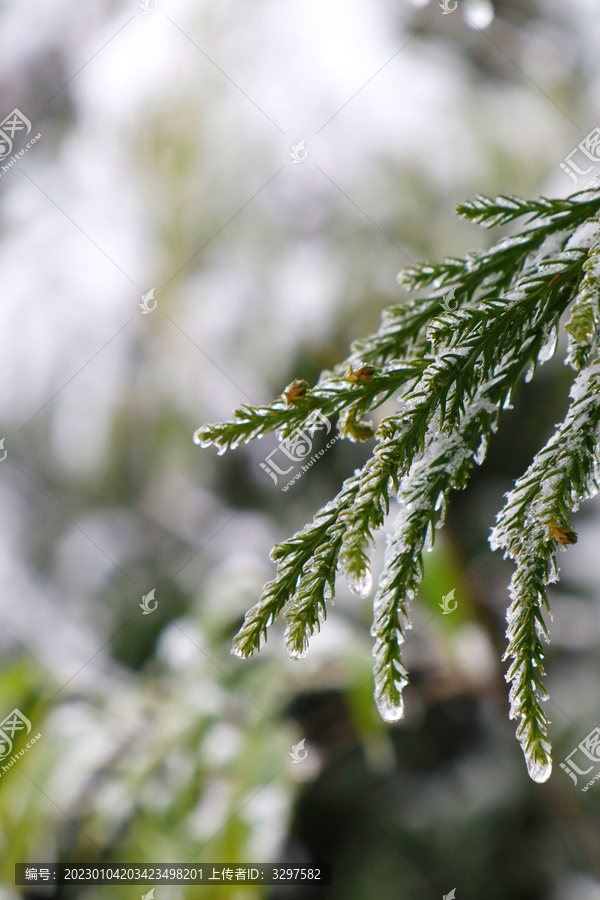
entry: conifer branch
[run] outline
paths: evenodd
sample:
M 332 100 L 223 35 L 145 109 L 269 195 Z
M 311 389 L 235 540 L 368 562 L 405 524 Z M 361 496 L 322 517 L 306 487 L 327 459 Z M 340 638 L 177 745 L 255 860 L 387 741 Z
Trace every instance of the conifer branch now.
M 569 343 L 566 362 L 578 371 L 589 363 L 597 352 L 600 323 L 600 294 L 599 289 L 600 267 L 600 237 L 598 233 L 599 229 L 596 222 L 596 240 L 590 251 L 589 256 L 584 265 L 585 274 L 582 280 L 579 291 L 572 308 L 570 320 L 565 326 L 569 336 Z
M 304 640 L 297 637 L 294 608 L 299 610 L 302 598 L 296 595 L 298 582 L 303 595 L 309 594 L 313 599 L 313 607 L 305 598 L 302 609 L 307 610 L 305 633 L 312 636 L 320 619 L 320 613 L 325 618 L 325 583 L 331 584 L 335 574 L 337 559 L 331 558 L 331 569 L 327 570 L 322 564 L 319 568 L 319 578 L 312 581 L 312 589 L 300 578 L 308 573 L 311 562 L 315 556 L 323 555 L 337 539 L 337 524 L 340 514 L 352 505 L 358 486 L 357 476 L 351 476 L 344 484 L 338 496 L 315 515 L 313 522 L 284 543 L 275 545 L 270 558 L 277 563 L 277 574 L 275 579 L 265 585 L 260 600 L 246 614 L 244 622 L 234 641 L 234 653 L 245 659 L 261 648 L 267 636 L 267 629 L 277 617 L 288 601 L 292 601 L 290 612 L 290 646 L 298 646 L 304 649 Z
M 539 702 L 548 696 L 541 680 L 544 673 L 542 640 L 549 641 L 543 610 L 550 611 L 546 590 L 547 584 L 558 580 L 556 548 L 576 541 L 577 537 L 572 530 L 570 513 L 578 508 L 580 502 L 599 491 L 598 444 L 600 436 L 600 361 L 578 375 L 571 391 L 573 402 L 564 422 L 540 452 L 509 494 L 490 539 L 493 550 L 501 547 L 517 566 L 509 588 L 512 601 L 508 614 L 508 646 L 505 657 L 513 660 L 506 677 L 512 684 L 510 694 L 510 718 L 520 718 L 517 736 L 523 748 L 531 777 L 537 781 L 545 781 L 551 773 L 551 746 L 547 738 L 548 720 Z
M 579 277 L 586 251 L 579 249 L 567 251 L 540 269 L 536 278 L 523 279 L 509 295 L 471 309 L 448 314 L 443 320 L 433 322 L 429 330 L 434 349 L 447 349 L 428 366 L 416 387 L 402 398 L 400 410 L 383 421 L 378 433 L 380 442 L 363 471 L 360 488 L 353 506 L 345 516 L 348 527 L 341 554 L 341 565 L 352 581 L 363 579 L 368 569 L 368 546 L 373 540 L 373 531 L 381 527 L 389 509 L 389 493 L 391 485 L 397 492 L 400 478 L 406 474 L 414 458 L 425 446 L 427 429 L 433 424 L 440 428 L 456 429 L 460 427 L 465 401 L 474 396 L 482 383 L 495 377 L 491 390 L 493 398 L 502 405 L 514 390 L 523 371 L 536 360 L 551 327 L 569 302 L 568 287 Z M 436 412 L 440 418 L 434 422 Z
M 431 440 L 423 457 L 413 464 L 409 473 L 403 480 L 397 496 L 401 506 L 392 538 L 388 540 L 384 569 L 374 601 L 374 622 L 371 632 L 376 639 L 373 654 L 375 658 L 375 698 L 382 717 L 387 721 L 397 721 L 403 714 L 402 689 L 408 680 L 400 656 L 406 628 L 410 628 L 407 606 L 415 595 L 423 573 L 422 551 L 424 547 L 433 546 L 435 529 L 443 526 L 450 490 L 465 487 L 470 469 L 484 460 L 490 430 L 496 425 L 499 414 L 496 406 L 482 397 L 468 408 L 461 433 L 448 437 L 438 434 Z
M 406 363 L 395 363 L 375 372 L 366 380 L 349 383 L 347 376 L 338 375 L 328 378 L 311 389 L 306 389 L 302 396 L 290 402 L 283 396 L 266 407 L 252 407 L 244 405 L 234 412 L 234 419 L 224 423 L 204 425 L 195 432 L 194 441 L 204 447 L 213 445 L 219 448 L 220 453 L 276 430 L 282 439 L 288 437 L 295 431 L 304 428 L 310 429 L 317 421 L 314 415 L 316 410 L 329 419 L 350 407 L 360 409 L 363 413 L 385 401 L 406 383 L 419 378 L 425 366 L 422 360 L 412 360 Z
M 402 715 L 402 689 L 408 678 L 399 656 L 408 622 L 408 604 L 415 595 L 422 575 L 422 551 L 442 522 L 451 491 L 465 486 L 473 466 L 483 460 L 488 441 L 524 374 L 526 382 L 555 351 L 559 322 L 572 301 L 567 362 L 580 372 L 572 389 L 572 403 L 566 419 L 511 492 L 491 536 L 492 544 L 515 561 L 507 630 L 511 710 L 532 779 L 545 781 L 551 769 L 548 721 L 542 709 L 543 642 L 549 636 L 542 611 L 549 611 L 545 585 L 557 578 L 555 550 L 576 541 L 569 516 L 581 500 L 598 490 L 598 446 L 600 422 L 600 361 L 598 357 L 600 318 L 600 190 L 595 188 L 563 200 L 478 197 L 458 208 L 459 214 L 486 227 L 506 224 L 526 215 L 524 228 L 491 248 L 435 263 L 423 263 L 403 270 L 398 281 L 411 290 L 429 288 L 429 294 L 384 312 L 379 332 L 352 344 L 349 358 L 321 376 L 314 387 L 296 380 L 268 407 L 241 406 L 231 422 L 198 428 L 194 439 L 204 446 L 215 444 L 220 452 L 275 430 L 283 440 L 298 430 L 317 428 L 316 417 L 338 417 L 338 431 L 351 440 L 366 440 L 373 432 L 364 415 L 395 395 L 400 407 L 378 427 L 376 447 L 362 469 L 346 480 L 338 496 L 317 513 L 312 523 L 272 551 L 278 572 L 248 614 L 234 642 L 234 652 L 243 658 L 252 655 L 266 639 L 268 627 L 285 608 L 285 643 L 290 656 L 301 657 L 326 617 L 328 601 L 333 599 L 336 573 L 345 572 L 351 589 L 363 597 L 371 592 L 369 552 L 376 530 L 382 527 L 393 496 L 402 506 L 393 537 L 389 541 L 374 607 L 375 698 L 383 718 L 393 722 Z

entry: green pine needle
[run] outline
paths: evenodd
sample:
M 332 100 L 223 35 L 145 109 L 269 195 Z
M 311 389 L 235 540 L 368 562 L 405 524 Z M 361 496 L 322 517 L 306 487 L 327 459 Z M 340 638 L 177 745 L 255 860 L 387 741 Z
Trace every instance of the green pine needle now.
M 490 538 L 493 549 L 502 549 L 515 563 L 507 630 L 511 711 L 532 779 L 544 782 L 552 772 L 548 720 L 540 703 L 547 697 L 543 682 L 544 642 L 549 639 L 543 612 L 550 613 L 545 585 L 558 579 L 555 552 L 576 540 L 569 517 L 582 500 L 598 491 L 598 442 L 600 435 L 600 360 L 597 355 L 600 320 L 600 189 L 578 193 L 564 200 L 479 197 L 458 207 L 458 214 L 487 228 L 528 217 L 522 230 L 486 251 L 405 268 L 397 280 L 410 291 L 429 289 L 426 295 L 385 311 L 379 331 L 353 344 L 349 358 L 321 376 L 314 388 L 295 381 L 268 407 L 241 406 L 230 422 L 200 427 L 193 438 L 204 447 L 213 444 L 222 452 L 274 430 L 283 439 L 337 416 L 339 434 L 351 440 L 367 440 L 373 432 L 364 415 L 396 396 L 399 409 L 382 420 L 371 457 L 301 532 L 272 550 L 277 573 L 248 614 L 234 642 L 234 653 L 245 658 L 260 650 L 270 624 L 284 611 L 286 649 L 293 658 L 302 657 L 327 615 L 327 605 L 334 595 L 336 574 L 345 573 L 352 590 L 364 597 L 372 591 L 369 558 L 375 532 L 383 526 L 392 497 L 398 500 L 401 511 L 388 546 L 374 606 L 375 699 L 384 720 L 395 721 L 402 716 L 402 690 L 408 679 L 399 654 L 409 623 L 408 608 L 422 577 L 422 552 L 443 522 L 450 493 L 465 486 L 474 465 L 483 462 L 489 437 L 523 377 L 530 381 L 537 365 L 553 356 L 560 320 L 572 301 L 567 362 L 579 372 L 572 390 L 572 403 L 566 418 L 509 495 Z

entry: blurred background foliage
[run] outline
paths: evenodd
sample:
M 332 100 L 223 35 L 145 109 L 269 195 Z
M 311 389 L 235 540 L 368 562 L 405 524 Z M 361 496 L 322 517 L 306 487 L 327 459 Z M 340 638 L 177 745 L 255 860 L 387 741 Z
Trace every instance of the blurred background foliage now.
M 0 110 L 22 109 L 43 137 L 0 181 L 2 301 L 0 308 L 0 420 L 8 456 L 0 466 L 1 643 L 0 710 L 20 708 L 43 738 L 0 779 L 0 844 L 3 899 L 45 891 L 14 888 L 14 862 L 241 862 L 334 863 L 332 888 L 201 888 L 205 897 L 438 898 L 456 886 L 459 900 L 593 900 L 600 897 L 600 823 L 593 789 L 583 798 L 558 766 L 546 786 L 531 784 L 510 724 L 502 658 L 510 565 L 490 553 L 486 539 L 502 498 L 564 414 L 571 375 L 557 355 L 519 394 L 468 489 L 457 496 L 429 557 L 405 657 L 411 676 L 405 721 L 393 728 L 381 723 L 372 700 L 370 609 L 340 583 L 333 612 L 302 663 L 287 659 L 277 624 L 260 656 L 244 663 L 230 654 L 231 638 L 272 573 L 270 546 L 301 527 L 365 458 L 369 448 L 338 443 L 285 494 L 258 465 L 277 444 L 274 437 L 219 458 L 192 445 L 191 434 L 203 422 L 224 419 L 242 402 L 268 403 L 294 377 L 312 381 L 347 355 L 349 342 L 378 327 L 381 309 L 404 301 L 394 276 L 410 260 L 462 254 L 497 238 L 454 218 L 454 206 L 477 192 L 565 195 L 574 187 L 557 165 L 598 122 L 600 11 L 593 0 L 494 0 L 465 0 L 447 17 L 435 2 L 332 0 L 221 0 L 165 0 L 148 16 L 133 2 L 20 2 L 1 5 Z M 551 588 L 554 616 L 549 664 L 551 734 L 558 762 L 599 722 L 600 656 L 598 569 L 599 505 L 592 502 L 575 517 L 580 542 L 565 555 L 561 583 Z M 104 898 L 105 886 L 44 892 L 51 896 Z M 159 306 L 149 316 L 137 304 L 152 286 Z M 199 889 L 158 888 L 157 897 L 176 900 Z M 442 617 L 439 603 L 454 588 L 458 611 Z M 154 588 L 159 608 L 145 617 L 138 604 Z M 288 754 L 304 737 L 309 756 L 296 766 Z M 308 156 L 293 164 L 290 148 L 305 138 Z M 113 887 L 112 897 L 139 896 L 137 887 Z

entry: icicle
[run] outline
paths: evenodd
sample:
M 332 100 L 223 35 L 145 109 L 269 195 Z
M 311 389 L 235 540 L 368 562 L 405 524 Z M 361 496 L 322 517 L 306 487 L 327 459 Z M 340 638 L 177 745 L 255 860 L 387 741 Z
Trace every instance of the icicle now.
M 525 382 L 527 383 L 531 382 L 535 372 L 535 366 L 533 362 L 530 362 L 525 375 Z
M 362 573 L 358 574 L 350 571 L 347 575 L 347 582 L 350 589 L 353 593 L 363 599 L 367 598 L 370 594 L 372 590 L 372 576 L 370 571 L 367 567 Z

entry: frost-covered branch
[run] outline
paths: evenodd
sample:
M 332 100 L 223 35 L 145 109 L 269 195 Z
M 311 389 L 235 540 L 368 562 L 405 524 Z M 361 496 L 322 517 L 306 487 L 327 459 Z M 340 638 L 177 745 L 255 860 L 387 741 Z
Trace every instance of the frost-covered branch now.
M 322 375 L 314 387 L 297 378 L 269 407 L 241 406 L 230 422 L 200 427 L 193 438 L 203 446 L 216 445 L 220 453 L 274 430 L 283 440 L 298 429 L 310 428 L 315 416 L 337 417 L 339 434 L 351 440 L 367 440 L 374 433 L 363 416 L 394 396 L 399 409 L 381 421 L 372 455 L 305 529 L 272 550 L 278 571 L 246 618 L 234 642 L 234 653 L 247 658 L 266 640 L 268 626 L 284 611 L 286 648 L 293 658 L 302 657 L 327 615 L 327 602 L 333 598 L 336 574 L 345 573 L 351 588 L 362 597 L 371 592 L 369 554 L 376 530 L 382 527 L 394 495 L 402 508 L 389 543 L 374 609 L 375 698 L 385 720 L 394 721 L 402 714 L 401 691 L 408 678 L 399 655 L 408 621 L 407 607 L 422 577 L 422 550 L 442 523 L 451 491 L 465 486 L 473 466 L 483 460 L 488 440 L 521 380 L 530 381 L 537 366 L 554 354 L 560 320 L 572 301 L 567 362 L 578 371 L 567 418 L 512 491 L 493 531 L 493 547 L 503 549 L 516 563 L 508 628 L 512 716 L 521 718 L 517 732 L 532 779 L 545 781 L 551 769 L 547 719 L 542 710 L 543 642 L 548 635 L 542 611 L 549 608 L 544 586 L 556 577 L 555 548 L 574 542 L 569 513 L 597 488 L 597 451 L 600 398 L 600 364 L 598 360 L 600 240 L 600 190 L 594 189 L 563 200 L 480 197 L 459 207 L 459 214 L 488 228 L 528 217 L 523 229 L 488 249 L 454 259 L 408 267 L 398 277 L 407 289 L 429 292 L 384 312 L 380 331 L 352 344 L 350 356 Z
M 542 641 L 549 640 L 542 610 L 550 611 L 546 591 L 546 584 L 559 580 L 555 549 L 576 542 L 577 536 L 572 530 L 570 514 L 584 500 L 598 492 L 598 441 L 600 437 L 600 361 L 578 375 L 571 391 L 573 402 L 564 422 L 540 452 L 509 494 L 491 537 L 492 549 L 502 549 L 517 565 L 509 589 L 512 603 L 507 615 L 509 644 L 505 657 L 513 660 L 506 677 L 512 684 L 510 694 L 510 718 L 520 717 L 517 735 L 525 754 L 530 775 L 535 781 L 545 781 L 551 773 L 551 747 L 547 737 L 548 720 L 539 702 L 548 697 L 541 680 L 544 673 Z

